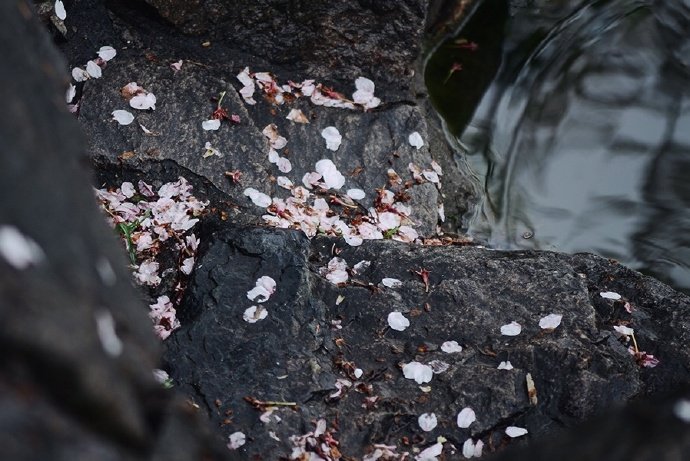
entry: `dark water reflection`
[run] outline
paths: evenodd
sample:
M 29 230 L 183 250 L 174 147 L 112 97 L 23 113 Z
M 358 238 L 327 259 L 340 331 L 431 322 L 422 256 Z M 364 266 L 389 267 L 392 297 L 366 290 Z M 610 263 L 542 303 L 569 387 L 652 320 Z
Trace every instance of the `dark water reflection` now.
M 569 252 L 588 251 L 614 258 L 690 293 L 690 1 L 627 1 L 549 2 L 516 11 L 507 22 L 501 68 L 459 140 L 485 187 L 486 199 L 469 224 L 470 233 L 499 248 L 539 248 Z M 428 82 L 432 95 L 434 83 Z

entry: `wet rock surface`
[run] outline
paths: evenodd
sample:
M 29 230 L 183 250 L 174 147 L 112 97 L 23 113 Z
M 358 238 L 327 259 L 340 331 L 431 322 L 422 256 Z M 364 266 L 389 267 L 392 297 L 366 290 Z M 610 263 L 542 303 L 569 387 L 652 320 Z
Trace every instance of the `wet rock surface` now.
M 49 433 L 51 459 L 276 459 L 315 455 L 328 459 L 375 459 L 376 449 L 392 453 L 377 459 L 409 459 L 444 436 L 445 459 L 461 459 L 465 440 L 483 441 L 485 454 L 563 433 L 574 454 L 602 442 L 594 429 L 580 448 L 569 429 L 614 405 L 676 389 L 689 380 L 689 299 L 658 282 L 599 257 L 531 251 L 501 252 L 468 246 L 460 239 L 427 240 L 435 246 L 379 240 L 352 247 L 339 238 L 320 236 L 310 240 L 302 232 L 262 226 L 263 211 L 242 194 L 250 186 L 272 195 L 281 193 L 274 181 L 279 172 L 268 160 L 269 145 L 262 128 L 273 122 L 289 142 L 282 152 L 295 168 L 287 175 L 296 183 L 322 158 L 331 158 L 346 177 L 345 186 L 365 189 L 364 208 L 373 204 L 374 190 L 388 185 L 391 166 L 408 182 L 410 161 L 426 168 L 435 159 L 443 168 L 442 186 L 412 181 L 406 190 L 418 232 L 433 237 L 439 220 L 437 204 L 445 202 L 449 230 L 456 231 L 473 201 L 475 186 L 468 172 L 453 163 L 439 125 L 413 78 L 427 4 L 411 1 L 392 9 L 380 2 L 339 2 L 318 7 L 262 1 L 242 9 L 201 1 L 186 3 L 199 8 L 175 10 L 176 2 L 149 1 L 157 10 L 142 8 L 143 2 L 72 2 L 68 33 L 61 47 L 72 67 L 84 65 L 103 44 L 115 47 L 119 55 L 103 67 L 103 76 L 78 86 L 79 122 L 86 137 L 98 187 L 118 187 L 125 181 L 145 180 L 157 188 L 182 176 L 193 186 L 196 197 L 211 202 L 195 231 L 202 242 L 176 310 L 182 326 L 162 343 L 164 368 L 170 373 L 176 392 L 164 391 L 150 376 L 159 359 L 147 312 L 127 280 L 125 264 L 95 211 L 83 174 L 64 170 L 77 164 L 26 156 L 26 162 L 45 163 L 66 194 L 43 193 L 37 209 L 62 226 L 56 234 L 52 225 L 30 234 L 58 264 L 52 276 L 56 285 L 72 278 L 82 285 L 59 285 L 50 304 L 41 304 L 34 295 L 43 291 L 41 274 L 3 269 L 3 310 L 12 322 L 5 323 L 0 338 L 12 350 L 3 373 L 2 434 L 20 459 L 46 459 L 34 455 L 31 440 Z M 245 67 L 273 72 L 281 82 L 318 78 L 349 96 L 356 76 L 371 77 L 384 104 L 367 112 L 313 106 L 306 97 L 275 106 L 258 95 L 255 107 L 242 102 L 234 76 Z M 689 430 L 674 410 L 679 395 L 655 409 L 619 413 L 593 424 L 603 427 L 632 417 L 640 434 L 650 413 L 669 424 L 678 442 L 666 444 L 669 453 L 686 453 L 682 440 Z M 102 307 L 112 313 L 125 349 L 117 359 L 106 356 L 93 317 Z M 156 111 L 136 111 L 121 97 L 120 88 L 134 80 L 157 95 Z M 219 131 L 201 130 L 225 90 L 223 107 L 240 118 L 240 124 L 223 122 Z M 276 291 L 262 304 L 249 299 L 247 293 L 263 275 L 276 280 Z M 108 288 L 93 267 L 102 250 L 112 263 L 119 284 Z M 348 265 L 348 280 L 340 285 L 330 283 L 326 267 L 336 257 Z M 336 125 L 344 137 L 338 151 L 327 151 L 320 130 Z M 417 381 L 405 377 L 403 367 L 415 362 L 432 367 L 435 373 Z M 29 215 L 5 203 L 9 223 L 33 229 Z M 55 144 L 79 153 L 74 123 Z M 114 109 L 135 111 L 136 121 L 123 127 L 110 119 Z M 7 170 L 7 195 L 26 191 L 14 170 Z M 464 429 L 457 426 L 458 412 L 467 407 L 473 408 L 477 420 Z M 290 108 L 301 108 L 311 122 L 300 126 L 284 119 Z M 439 424 L 428 433 L 419 428 L 419 415 L 434 412 Z M 251 324 L 244 319 L 246 309 L 253 305 L 266 310 L 266 317 Z M 541 329 L 538 322 L 550 313 L 564 316 L 554 330 Z M 613 326 L 634 328 L 637 358 L 629 352 L 633 340 L 614 332 Z M 397 311 L 410 322 L 403 330 L 391 329 L 388 317 Z M 526 427 L 529 435 L 512 440 L 504 433 L 508 426 Z M 418 151 L 407 142 L 409 133 L 418 130 L 426 144 Z M 515 321 L 522 326 L 518 336 L 503 336 L 500 328 Z M 224 447 L 240 431 L 247 441 L 232 451 Z M 393 63 L 357 47 L 385 49 Z M 225 154 L 202 158 L 206 141 Z M 345 21 L 343 34 L 329 35 L 336 20 Z M 241 170 L 240 184 L 227 179 L 226 170 Z M 306 31 L 292 42 L 279 39 L 293 30 Z M 445 341 L 456 341 L 463 350 L 445 353 Z M 641 366 L 650 354 L 661 361 L 655 368 Z M 160 292 L 146 289 L 141 295 L 150 304 Z M 26 152 L 51 151 L 51 145 L 25 147 Z M 47 333 L 35 340 L 27 324 Z M 170 23 L 201 36 L 182 36 Z M 168 66 L 181 58 L 185 62 L 177 73 Z M 369 40 L 346 36 L 350 27 Z M 64 242 L 86 242 L 74 252 Z M 601 292 L 617 292 L 619 300 L 603 298 Z M 63 112 L 50 118 L 71 124 Z M 208 418 L 210 430 L 198 424 L 198 417 Z M 15 297 L 29 300 L 11 310 Z M 384 278 L 400 279 L 401 285 L 392 287 Z M 31 184 L 48 184 L 46 177 L 38 176 Z M 498 369 L 499 363 L 509 361 L 514 369 Z M 18 101 L 28 91 L 10 91 Z M 164 280 L 160 287 L 172 290 L 174 283 Z M 643 449 L 628 459 L 645 459 Z M 58 371 L 67 381 L 52 382 Z M 50 349 L 68 343 L 66 352 Z M 48 356 L 55 367 L 44 370 Z M 52 95 L 56 109 L 63 102 Z

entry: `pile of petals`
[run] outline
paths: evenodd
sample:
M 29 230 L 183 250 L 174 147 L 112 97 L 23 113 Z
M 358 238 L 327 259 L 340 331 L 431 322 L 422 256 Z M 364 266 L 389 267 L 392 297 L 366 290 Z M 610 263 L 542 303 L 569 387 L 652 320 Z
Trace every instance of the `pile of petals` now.
M 403 242 L 413 242 L 418 238 L 418 234 L 412 226 L 414 224 L 410 218 L 411 208 L 404 203 L 404 194 L 397 195 L 388 189 L 379 189 L 373 207 L 367 209 L 357 204 L 348 194 L 361 198 L 361 189 L 352 189 L 346 194 L 335 192 L 343 187 L 345 179 L 330 159 L 322 159 L 315 164 L 315 171 L 303 175 L 303 186 L 295 186 L 288 178 L 282 177 L 277 178 L 278 185 L 291 191 L 291 196 L 286 198 L 273 198 L 252 188 L 246 189 L 244 193 L 258 206 L 266 209 L 268 214 L 263 215 L 264 221 L 273 227 L 299 229 L 310 238 L 318 234 L 342 236 L 349 245 L 354 246 L 362 245 L 363 240 L 391 238 Z M 334 208 L 330 205 L 337 205 L 342 209 Z
M 163 242 L 169 241 L 178 253 L 179 271 L 188 276 L 192 271 L 199 242 L 195 235 L 189 231 L 199 221 L 199 217 L 209 203 L 200 201 L 192 195 L 192 186 L 181 176 L 178 181 L 164 184 L 155 192 L 152 186 L 140 180 L 136 187 L 130 182 L 125 182 L 116 190 L 96 189 L 96 196 L 107 216 L 107 220 L 121 235 L 131 259 L 135 279 L 139 284 L 155 287 L 160 283 L 158 256 L 162 248 Z M 163 339 L 180 324 L 175 320 L 175 311 L 168 298 L 159 298 L 157 303 L 151 306 L 151 315 L 159 335 Z
M 72 69 L 71 74 L 74 82 L 81 83 L 93 78 L 94 79 L 102 77 L 102 71 L 106 66 L 108 62 L 116 56 L 117 52 L 112 46 L 104 46 L 99 49 L 97 58 L 88 61 L 84 67 L 76 67 Z M 65 95 L 65 99 L 71 113 L 77 113 L 79 106 L 79 101 L 75 100 L 76 92 L 76 88 L 74 84 L 70 83 Z M 61 2 L 56 2 L 56 13 L 58 10 L 58 3 L 62 6 Z M 64 6 L 62 10 L 64 13 Z
M 339 443 L 333 436 L 331 431 L 327 427 L 326 419 L 320 419 L 316 424 L 315 430 L 300 436 L 295 436 L 289 437 L 293 447 L 289 460 L 312 460 L 335 461 L 342 459 L 338 447 Z
M 381 100 L 374 96 L 375 86 L 372 80 L 359 76 L 355 81 L 356 90 L 350 98 L 324 85 L 308 79 L 300 83 L 289 81 L 285 84 L 280 84 L 270 72 L 260 72 L 252 73 L 247 66 L 236 77 L 243 86 L 240 93 L 246 103 L 252 105 L 257 104 L 254 95 L 257 88 L 261 91 L 272 104 L 282 105 L 287 101 L 302 97 L 308 97 L 313 104 L 329 107 L 352 109 L 360 108 L 364 110 L 372 109 L 381 105 Z

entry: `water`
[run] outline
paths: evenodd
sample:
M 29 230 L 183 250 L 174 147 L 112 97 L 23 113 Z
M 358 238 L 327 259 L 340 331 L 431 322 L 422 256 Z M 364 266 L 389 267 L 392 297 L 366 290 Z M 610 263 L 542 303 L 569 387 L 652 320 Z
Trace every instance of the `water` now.
M 483 8 L 457 36 L 442 44 L 428 60 L 426 78 L 432 99 L 446 120 L 449 134 L 457 140 L 462 159 L 472 166 L 484 191 L 484 199 L 467 224 L 470 234 L 496 248 L 530 248 L 574 252 L 591 252 L 619 260 L 626 265 L 656 277 L 685 292 L 690 292 L 690 1 L 625 1 L 538 1 L 504 14 Z M 458 40 L 477 42 L 477 51 L 457 47 Z M 446 77 L 451 64 L 462 61 L 463 70 Z M 493 36 L 481 32 L 493 24 Z

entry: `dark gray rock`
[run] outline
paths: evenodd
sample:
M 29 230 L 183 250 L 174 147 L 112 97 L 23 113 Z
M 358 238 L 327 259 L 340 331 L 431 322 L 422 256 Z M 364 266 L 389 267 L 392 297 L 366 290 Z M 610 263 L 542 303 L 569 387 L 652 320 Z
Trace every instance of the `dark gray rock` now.
M 344 455 L 356 458 L 373 449 L 375 442 L 396 445 L 403 449 L 422 448 L 443 434 L 458 450 L 469 436 L 497 448 L 509 442 L 502 432 L 509 424 L 528 428 L 530 436 L 513 444 L 537 439 L 582 421 L 615 404 L 687 383 L 690 355 L 682 346 L 689 327 L 687 298 L 654 281 L 611 262 L 589 255 L 568 256 L 535 252 L 503 252 L 461 247 L 418 247 L 383 241 L 352 248 L 332 239 L 320 239 L 311 246 L 299 233 L 279 231 L 235 229 L 218 233 L 208 245 L 182 308 L 183 326 L 166 344 L 166 359 L 177 386 L 206 410 L 226 435 L 241 430 L 252 438 L 242 449 L 246 456 L 270 453 L 286 456 L 291 452 L 289 437 L 313 430 L 312 421 L 326 417 Z M 277 293 L 263 305 L 268 311 L 268 317 L 252 325 L 242 320 L 243 311 L 252 304 L 245 294 L 263 274 L 276 279 Z M 371 266 L 343 287 L 336 287 L 318 274 L 335 252 L 352 266 L 361 260 L 371 260 Z M 450 365 L 447 371 L 433 376 L 428 393 L 401 374 L 400 365 L 416 360 L 425 364 L 437 359 Z M 662 360 L 656 368 L 641 368 L 614 334 L 613 325 L 628 324 L 635 329 L 638 347 Z M 244 400 L 249 397 L 264 401 L 294 401 L 300 409 L 278 408 L 282 422 L 261 423 L 258 411 Z M 390 311 L 404 312 L 412 325 L 402 333 L 389 328 L 386 319 Z M 473 407 L 478 419 L 469 429 L 457 429 L 455 418 L 465 406 Z M 437 413 L 439 428 L 428 434 L 420 430 L 416 417 L 425 412 Z M 551 313 L 563 314 L 563 323 L 553 332 L 538 328 L 540 318 Z M 603 299 L 598 293 L 615 289 L 635 307 L 629 315 L 622 303 Z M 524 327 L 518 337 L 501 336 L 500 327 L 515 320 Z M 356 383 L 340 398 L 330 398 L 338 378 Z M 465 350 L 454 355 L 441 352 L 440 345 L 449 340 L 457 340 Z M 538 405 L 530 404 L 525 381 L 530 372 L 537 389 Z M 398 290 L 381 286 L 383 277 L 399 278 L 404 283 Z M 423 268 L 430 272 L 428 294 L 417 271 Z M 514 370 L 497 370 L 498 363 L 510 359 Z M 376 403 L 364 410 L 365 397 L 377 397 Z M 365 372 L 358 381 L 352 373 L 357 367 Z M 271 430 L 281 442 L 268 436 Z

